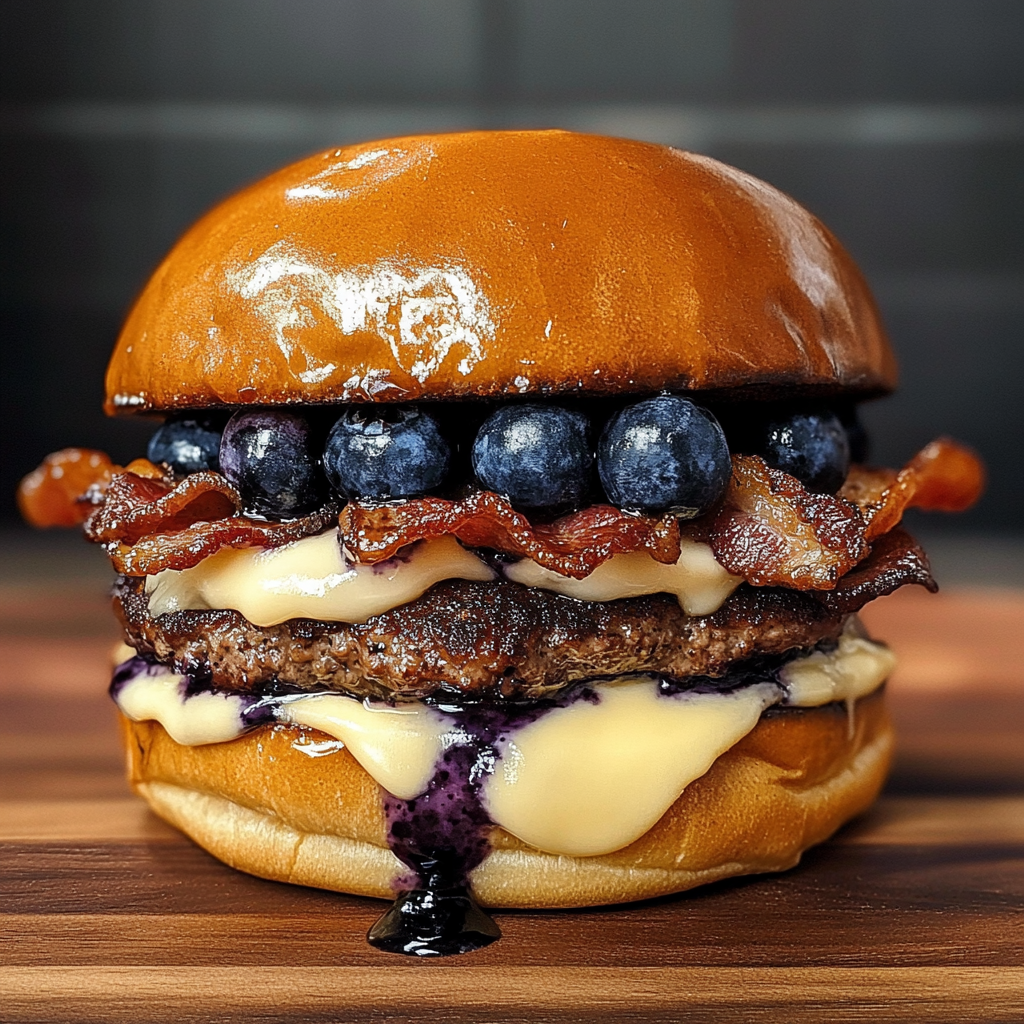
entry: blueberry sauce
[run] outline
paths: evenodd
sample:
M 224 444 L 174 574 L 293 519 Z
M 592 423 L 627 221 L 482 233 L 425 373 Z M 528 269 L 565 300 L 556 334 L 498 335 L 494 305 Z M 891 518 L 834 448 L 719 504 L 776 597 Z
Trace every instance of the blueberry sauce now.
M 142 676 L 158 676 L 164 674 L 168 671 L 167 667 L 139 655 L 135 655 L 116 667 L 109 688 L 109 694 L 116 702 L 119 695 L 127 685 Z
M 393 907 L 369 930 L 369 944 L 386 951 L 421 956 L 437 956 L 468 952 L 494 942 L 501 934 L 497 924 L 477 906 L 469 892 L 468 875 L 485 857 L 489 848 L 487 833 L 491 821 L 483 807 L 480 792 L 482 776 L 494 762 L 477 744 L 468 743 L 447 748 L 425 793 L 408 801 L 384 794 L 389 846 L 411 873 L 402 882 Z
M 452 741 L 443 754 L 425 793 L 407 801 L 385 793 L 384 800 L 390 848 L 409 871 L 391 909 L 377 921 L 367 936 L 370 944 L 385 951 L 420 956 L 441 956 L 472 951 L 494 942 L 501 934 L 497 924 L 473 901 L 468 877 L 490 852 L 488 833 L 493 824 L 482 801 L 482 785 L 493 771 L 506 741 L 514 730 L 536 720 L 551 710 L 581 700 L 597 702 L 600 696 L 590 687 L 578 687 L 553 699 L 505 705 L 431 703 L 453 723 Z
M 239 735 L 265 725 L 277 723 L 277 709 L 284 703 L 299 696 L 308 695 L 311 691 L 277 685 L 267 688 L 260 695 L 220 690 L 215 687 L 209 674 L 205 672 L 182 672 L 179 693 L 183 703 L 194 697 L 218 691 L 226 698 L 235 702 L 238 716 L 238 727 Z M 110 698 L 120 705 L 119 698 L 128 685 L 143 677 L 158 677 L 173 672 L 171 668 L 141 655 L 136 655 L 121 664 L 115 669 L 109 689 Z
M 673 696 L 681 693 L 704 694 L 729 694 L 748 686 L 766 682 L 773 682 L 780 685 L 780 673 L 785 665 L 797 657 L 803 657 L 817 650 L 829 652 L 837 647 L 836 641 L 824 641 L 810 649 L 792 649 L 781 654 L 756 656 L 732 663 L 722 676 L 692 676 L 681 679 L 661 678 L 658 691 L 665 696 Z

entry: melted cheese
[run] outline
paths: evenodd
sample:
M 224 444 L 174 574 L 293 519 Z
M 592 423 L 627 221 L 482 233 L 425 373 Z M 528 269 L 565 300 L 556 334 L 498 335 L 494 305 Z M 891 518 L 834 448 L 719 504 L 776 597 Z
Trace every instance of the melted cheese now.
M 873 642 L 860 635 L 858 619 L 852 616 L 835 652 L 819 652 L 791 661 L 783 667 L 780 677 L 788 692 L 787 703 L 798 706 L 817 706 L 840 700 L 851 702 L 872 692 L 890 675 L 896 664 L 896 657 L 887 647 Z
M 373 565 L 350 564 L 343 558 L 336 529 L 273 549 L 222 549 L 191 569 L 162 571 L 146 579 L 150 614 L 154 616 L 183 609 L 234 609 L 256 626 L 267 627 L 295 618 L 358 623 L 418 598 L 435 583 L 448 578 L 489 581 L 496 575 L 479 557 L 462 547 L 454 537 L 443 537 L 420 543 L 406 556 Z
M 657 679 L 628 677 L 598 688 L 599 703 L 580 701 L 552 712 L 519 730 L 509 741 L 493 775 L 484 783 L 485 803 L 492 819 L 527 843 L 551 853 L 585 856 L 609 853 L 628 845 L 650 829 L 693 780 L 706 773 L 715 760 L 755 726 L 763 710 L 778 699 L 776 688 L 768 682 L 728 694 L 659 695 Z
M 186 677 L 168 671 L 160 672 L 155 670 L 135 678 L 122 688 L 115 698 L 119 708 L 129 718 L 136 721 L 156 720 L 175 741 L 187 747 L 233 740 L 240 734 L 240 717 L 243 701 L 239 695 L 207 692 L 185 698 Z
M 443 750 L 443 744 L 450 727 L 438 712 L 418 702 L 397 707 L 366 703 L 342 695 L 320 693 L 282 699 L 275 711 L 278 721 L 316 728 L 333 738 L 334 743 L 311 745 L 305 742 L 297 748 L 310 755 L 323 755 L 346 746 L 365 770 L 386 790 L 405 800 L 424 792 Z M 188 747 L 235 740 L 245 731 L 241 713 L 251 701 L 237 694 L 203 692 L 186 697 L 186 677 L 155 667 L 125 684 L 114 697 L 121 711 L 134 721 L 158 720 L 175 741 Z
M 317 729 L 335 738 L 345 745 L 364 769 L 386 790 L 401 799 L 412 799 L 425 791 L 443 750 L 444 738 L 451 728 L 441 715 L 433 709 L 418 702 L 395 706 L 365 703 L 341 695 L 315 694 L 283 704 L 278 715 L 279 720 Z
M 717 610 L 742 581 L 741 577 L 731 575 L 716 561 L 710 547 L 706 544 L 683 538 L 679 559 L 673 564 L 660 563 L 644 550 L 616 555 L 596 568 L 591 574 L 579 580 L 564 576 L 526 559 L 509 565 L 503 574 L 511 581 L 552 590 L 570 597 L 590 601 L 607 601 L 656 593 L 668 593 L 676 596 L 685 612 L 691 615 L 707 615 Z
M 145 580 L 151 616 L 183 610 L 234 609 L 256 626 L 269 627 L 293 618 L 358 623 L 416 599 L 442 579 L 490 581 L 497 575 L 485 562 L 450 535 L 418 543 L 402 556 L 371 566 L 345 561 L 336 529 L 276 548 L 223 549 L 190 569 L 161 571 Z M 565 577 L 526 558 L 505 568 L 504 576 L 515 583 L 551 590 L 576 599 L 599 602 L 660 592 L 674 594 L 687 614 L 704 615 L 716 611 L 741 581 L 717 563 L 708 545 L 685 540 L 677 563 L 664 566 L 644 551 L 615 555 L 582 580 Z
M 598 701 L 581 699 L 512 730 L 502 744 L 493 773 L 484 779 L 483 798 L 492 820 L 530 844 L 551 853 L 588 856 L 611 852 L 637 839 L 659 819 L 685 789 L 756 724 L 764 708 L 774 703 L 808 706 L 862 697 L 881 684 L 895 662 L 889 650 L 860 636 L 854 623 L 832 653 L 818 652 L 791 662 L 781 671 L 781 686 L 767 681 L 727 693 L 659 694 L 657 681 L 647 676 L 631 676 L 592 685 Z M 333 739 L 305 753 L 323 755 L 344 746 L 381 786 L 404 800 L 424 792 L 445 748 L 469 741 L 456 715 L 416 702 L 395 707 L 369 704 L 338 694 L 313 693 L 269 699 L 278 720 L 315 728 Z M 232 740 L 245 731 L 241 713 L 252 698 L 203 692 L 187 698 L 184 678 L 154 665 L 120 687 L 115 699 L 128 718 L 159 720 L 177 742 L 192 745 Z

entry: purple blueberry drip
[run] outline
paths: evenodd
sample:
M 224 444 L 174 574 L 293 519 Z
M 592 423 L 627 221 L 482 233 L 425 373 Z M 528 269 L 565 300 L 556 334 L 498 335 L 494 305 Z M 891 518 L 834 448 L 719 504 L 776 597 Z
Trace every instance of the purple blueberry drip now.
M 401 800 L 388 794 L 383 802 L 389 825 L 389 843 L 399 859 L 415 873 L 417 887 L 427 889 L 447 889 L 465 886 L 468 874 L 483 860 L 488 851 L 487 830 L 491 822 L 482 805 L 480 792 L 484 774 L 493 766 L 493 748 L 482 749 L 477 743 L 452 747 L 445 751 L 425 793 L 411 800 Z
M 497 925 L 475 902 L 469 891 L 468 875 L 487 855 L 489 848 L 487 832 L 492 822 L 482 804 L 481 788 L 484 777 L 493 769 L 496 757 L 493 739 L 472 728 L 462 731 L 465 741 L 446 749 L 424 794 L 406 801 L 385 793 L 384 800 L 390 848 L 410 870 L 391 908 L 370 929 L 367 942 L 384 951 L 417 956 L 442 956 L 472 951 L 496 940 L 501 934 Z M 459 717 L 459 724 L 466 727 L 473 716 Z
M 221 693 L 237 702 L 240 733 L 248 732 L 261 726 L 276 723 L 276 710 L 289 696 L 306 692 L 293 688 L 277 686 L 274 693 L 261 695 L 221 690 L 214 686 L 209 672 L 178 672 L 182 679 L 178 689 L 183 702 L 205 693 Z M 127 685 L 144 676 L 154 677 L 174 672 L 173 668 L 159 663 L 143 655 L 135 655 L 115 668 L 109 690 L 110 695 L 116 703 Z
M 501 937 L 497 924 L 473 901 L 467 877 L 489 853 L 488 829 L 493 824 L 482 802 L 482 785 L 498 762 L 503 744 L 514 730 L 535 721 L 553 709 L 581 700 L 598 703 L 600 694 L 588 687 L 579 687 L 553 699 L 501 706 L 478 704 L 436 704 L 437 709 L 453 723 L 452 733 L 461 740 L 446 749 L 424 794 L 406 801 L 385 793 L 384 802 L 390 848 L 411 871 L 390 910 L 369 930 L 368 941 L 379 949 L 406 955 L 441 956 L 473 951 Z
M 108 691 L 111 697 L 116 700 L 118 696 L 128 684 L 136 679 L 146 675 L 155 676 L 163 674 L 168 671 L 166 667 L 139 655 L 135 655 L 116 667 Z
M 264 725 L 276 724 L 276 711 L 281 702 L 276 699 L 256 699 L 243 705 L 240 710 L 240 719 L 243 730 L 247 732 Z

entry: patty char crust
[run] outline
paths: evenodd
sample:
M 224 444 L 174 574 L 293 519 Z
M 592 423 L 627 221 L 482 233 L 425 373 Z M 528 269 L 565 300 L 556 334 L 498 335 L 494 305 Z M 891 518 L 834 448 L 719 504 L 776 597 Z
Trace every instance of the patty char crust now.
M 252 625 L 238 612 L 227 610 L 181 611 L 150 619 L 141 586 L 133 579 L 121 578 L 114 599 L 133 647 L 189 673 L 210 674 L 216 685 L 247 691 L 273 681 L 309 689 L 322 687 L 364 697 L 426 696 L 440 689 L 515 698 L 534 698 L 584 679 L 634 672 L 655 672 L 674 679 L 694 675 L 720 675 L 735 659 L 805 647 L 839 635 L 844 617 L 797 592 L 742 587 L 713 616 L 687 616 L 673 597 L 658 595 L 602 603 L 584 602 L 508 582 L 481 583 L 453 580 L 438 584 L 417 600 L 358 624 L 294 620 L 265 628 Z

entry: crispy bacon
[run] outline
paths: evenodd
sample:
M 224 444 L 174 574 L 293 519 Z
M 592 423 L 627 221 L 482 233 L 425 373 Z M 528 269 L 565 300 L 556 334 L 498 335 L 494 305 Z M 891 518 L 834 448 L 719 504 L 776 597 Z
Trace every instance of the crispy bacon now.
M 810 494 L 795 479 L 752 456 L 734 456 L 732 480 L 719 507 L 703 519 L 683 526 L 683 535 L 708 542 L 722 566 L 755 585 L 827 592 L 869 553 L 873 542 L 892 531 L 908 506 L 959 511 L 975 501 L 983 485 L 983 470 L 975 454 L 945 438 L 928 445 L 900 472 L 855 467 L 837 496 Z M 38 525 L 71 525 L 86 520 L 86 536 L 105 545 L 117 569 L 130 576 L 191 567 L 224 547 L 275 547 L 329 528 L 337 511 L 333 505 L 289 523 L 268 523 L 241 515 L 239 494 L 217 472 L 196 473 L 177 481 L 147 460 L 137 460 L 123 471 L 101 453 L 69 448 L 50 457 L 23 482 L 19 495 L 26 518 Z M 465 544 L 528 558 L 564 575 L 582 579 L 614 554 L 643 550 L 665 564 L 679 557 L 681 529 L 676 518 L 631 515 L 604 504 L 581 509 L 551 523 L 534 524 L 494 493 L 480 492 L 458 502 L 431 497 L 378 506 L 351 502 L 338 518 L 341 542 L 352 558 L 369 564 L 393 557 L 402 547 L 421 539 L 453 534 Z
M 939 438 L 926 446 L 898 473 L 888 470 L 854 466 L 839 494 L 858 506 L 866 522 L 866 538 L 871 540 L 889 531 L 899 523 L 905 510 L 910 507 L 951 512 L 963 511 L 977 501 L 985 486 L 985 469 L 976 453 L 948 438 Z
M 220 474 L 209 471 L 191 474 L 178 481 L 164 475 L 144 477 L 131 471 L 112 476 L 101 504 L 91 513 L 84 527 L 87 538 L 105 545 L 115 568 L 128 576 L 152 575 L 164 569 L 187 569 L 225 547 L 275 547 L 328 528 L 334 521 L 338 507 L 330 505 L 312 515 L 284 522 L 267 522 L 240 515 L 241 497 Z
M 680 554 L 679 522 L 671 516 L 658 519 L 630 515 L 606 504 L 583 508 L 551 523 L 534 525 L 505 500 L 492 492 L 478 492 L 459 502 L 430 497 L 377 507 L 351 501 L 342 511 L 339 520 L 342 544 L 352 557 L 368 564 L 388 559 L 412 541 L 452 534 L 468 546 L 492 548 L 509 555 L 528 557 L 545 567 L 574 578 L 583 578 L 614 554 L 647 549 L 658 562 L 674 563 Z
M 111 480 L 102 503 L 89 517 L 85 526 L 85 534 L 90 540 L 103 543 L 113 542 L 129 546 L 152 534 L 177 534 L 196 524 L 222 520 L 234 515 L 241 509 L 241 498 L 220 474 L 206 471 L 190 474 L 177 483 L 165 477 L 148 478 L 129 472 L 118 474 Z
M 258 547 L 273 548 L 301 538 L 323 532 L 336 521 L 337 506 L 329 505 L 305 517 L 283 522 L 265 522 L 238 515 L 211 521 L 199 521 L 172 533 L 157 532 L 143 536 L 133 544 L 113 541 L 107 543 L 107 551 L 116 570 L 130 576 L 152 575 L 165 569 L 187 569 L 224 548 Z
M 795 478 L 771 468 L 756 456 L 733 456 L 733 477 L 718 511 L 682 529 L 684 535 L 708 542 L 722 566 L 755 585 L 826 591 L 868 555 L 872 541 L 896 525 L 908 506 L 957 510 L 967 507 L 981 491 L 981 465 L 971 452 L 945 439 L 930 444 L 899 473 L 854 467 L 843 491 L 836 496 L 809 493 Z M 342 542 L 353 558 L 370 564 L 390 557 L 415 540 L 452 533 L 469 546 L 490 547 L 511 555 L 528 557 L 561 574 L 580 579 L 614 554 L 646 549 L 659 561 L 670 563 L 679 556 L 678 523 L 670 517 L 658 519 L 629 515 L 608 506 L 593 506 L 548 524 L 534 526 L 497 495 L 484 492 L 458 502 L 429 497 L 380 507 L 350 503 L 340 516 Z
M 698 525 L 722 566 L 755 585 L 789 587 L 804 590 L 829 590 L 868 554 L 870 543 L 896 527 L 908 507 L 954 511 L 964 510 L 977 500 L 984 485 L 984 472 L 978 457 L 968 449 L 944 437 L 929 444 L 899 472 L 855 466 L 837 497 L 809 494 L 793 477 L 768 467 L 756 456 L 733 457 L 733 476 L 721 508 L 709 526 Z
M 758 456 L 733 456 L 733 474 L 719 511 L 706 523 L 695 524 L 689 531 L 695 538 L 708 541 L 718 561 L 730 572 L 757 586 L 783 585 L 801 590 L 831 590 L 841 576 L 867 555 L 869 547 L 864 535 L 864 521 L 857 506 L 843 499 L 809 492 L 793 477 L 769 466 Z
M 932 576 L 928 559 L 921 546 L 903 528 L 897 527 L 878 538 L 866 559 L 841 578 L 833 590 L 813 592 L 813 597 L 833 613 L 842 614 L 858 610 L 871 599 L 891 593 L 905 585 L 918 584 L 935 593 L 938 587 Z

